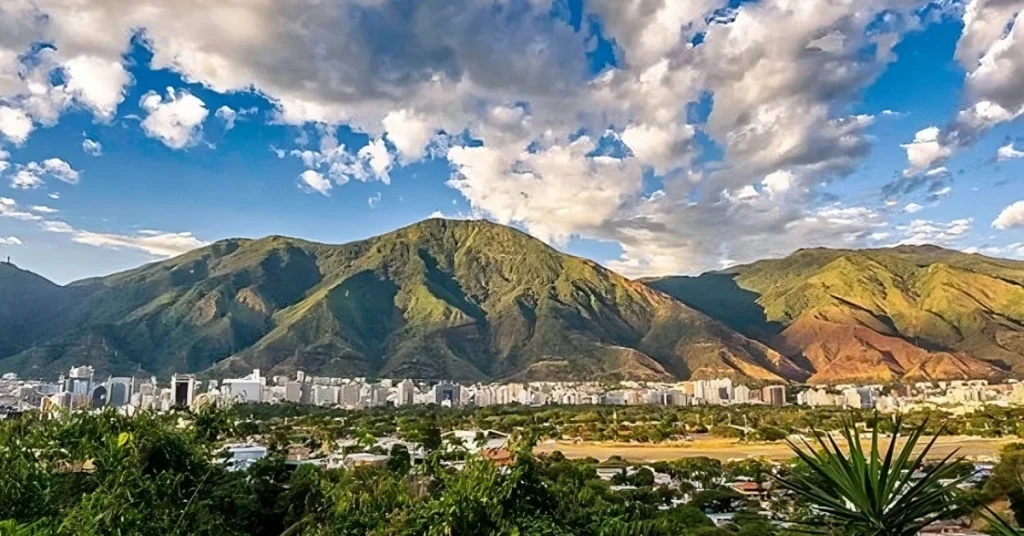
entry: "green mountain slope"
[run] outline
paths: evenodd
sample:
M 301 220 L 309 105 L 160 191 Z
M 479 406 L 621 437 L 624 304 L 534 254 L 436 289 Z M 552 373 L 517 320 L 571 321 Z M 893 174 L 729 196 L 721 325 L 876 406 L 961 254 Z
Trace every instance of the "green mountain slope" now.
M 343 245 L 325 245 L 280 237 L 223 241 L 169 260 L 108 277 L 77 282 L 64 289 L 73 299 L 49 323 L 48 332 L 62 335 L 0 361 L 0 368 L 40 376 L 86 361 L 103 371 L 164 373 L 207 370 L 222 376 L 258 367 L 272 374 L 300 369 L 319 374 L 468 379 L 533 378 L 671 378 L 731 376 L 774 380 L 807 376 L 799 367 L 762 344 L 749 339 L 664 294 L 610 272 L 591 261 L 565 255 L 516 230 L 491 223 L 432 219 L 374 238 Z
M 20 269 L 14 265 L 6 262 L 0 262 L 0 340 L 0 356 L 11 355 L 25 349 L 46 336 L 45 332 L 41 329 L 43 324 L 55 315 L 64 302 L 62 288 L 46 279 L 31 272 Z
M 904 246 L 899 248 L 855 251 L 819 249 L 801 250 L 784 259 L 767 260 L 697 277 L 673 277 L 650 280 L 646 283 L 750 336 L 772 346 L 808 370 L 811 382 L 884 381 L 903 379 L 947 379 L 991 377 L 1002 371 L 1024 372 L 1024 263 L 961 253 L 932 246 Z

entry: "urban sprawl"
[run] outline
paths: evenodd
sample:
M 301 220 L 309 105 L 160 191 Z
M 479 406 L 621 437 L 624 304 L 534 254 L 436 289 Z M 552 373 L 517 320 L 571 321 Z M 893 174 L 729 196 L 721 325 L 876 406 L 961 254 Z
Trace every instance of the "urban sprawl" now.
M 696 380 L 668 383 L 622 381 L 612 386 L 599 382 L 541 382 L 466 384 L 445 381 L 383 380 L 372 382 L 362 378 L 316 377 L 298 371 L 294 377 L 281 376 L 265 377 L 257 370 L 242 378 L 201 381 L 191 374 L 173 375 L 169 382 L 159 382 L 156 378 L 110 377 L 98 379 L 91 366 L 74 367 L 55 382 L 19 379 L 13 373 L 0 377 L 0 407 L 9 412 L 37 408 L 43 411 L 96 409 L 109 406 L 126 410 L 168 410 L 174 407 L 194 407 L 206 404 L 261 403 L 291 403 L 350 409 L 434 404 L 444 407 L 479 407 L 510 404 L 531 406 L 554 405 L 647 405 L 681 406 L 759 404 L 781 406 L 794 403 L 813 407 L 828 406 L 877 410 L 884 412 L 936 409 L 967 414 L 988 404 L 1005 406 L 1024 405 L 1024 383 L 1013 381 L 993 385 L 984 380 L 925 382 L 889 387 L 878 385 L 798 386 L 770 385 L 752 388 L 727 378 Z

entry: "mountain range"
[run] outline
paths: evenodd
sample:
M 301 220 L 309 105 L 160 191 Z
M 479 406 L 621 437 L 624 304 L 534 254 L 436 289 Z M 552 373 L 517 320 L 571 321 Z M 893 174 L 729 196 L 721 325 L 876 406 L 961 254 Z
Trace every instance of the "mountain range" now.
M 59 286 L 5 262 L 0 270 L 0 372 L 14 371 L 25 377 L 51 377 L 76 365 L 92 365 L 101 374 L 158 374 L 192 372 L 217 377 L 238 375 L 257 367 L 269 375 L 303 370 L 318 375 L 473 380 L 677 379 L 727 377 L 757 382 L 800 381 L 823 383 L 933 379 L 992 378 L 1024 372 L 1024 263 L 965 254 L 931 246 L 857 251 L 815 249 L 700 276 L 630 280 L 586 259 L 564 254 L 515 229 L 483 221 L 430 219 L 378 237 L 337 246 L 281 237 L 224 240 L 168 260 L 120 273 Z

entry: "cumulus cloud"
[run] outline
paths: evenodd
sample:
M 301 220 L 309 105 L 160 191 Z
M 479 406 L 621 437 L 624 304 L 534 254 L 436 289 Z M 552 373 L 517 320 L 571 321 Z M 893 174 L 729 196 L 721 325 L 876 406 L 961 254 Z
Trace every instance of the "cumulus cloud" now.
M 28 164 L 29 167 L 50 175 L 68 184 L 78 184 L 80 179 L 80 173 L 72 168 L 70 164 L 63 160 L 58 158 L 51 158 L 45 160 L 39 164 L 33 163 Z
M 24 165 L 17 165 L 17 171 L 11 179 L 11 187 L 18 189 L 35 189 L 41 187 L 45 184 L 44 177 L 51 177 L 72 185 L 79 184 L 81 174 L 65 161 L 58 158 L 51 158 L 40 162 L 30 162 Z
M 103 148 L 101 143 L 92 139 L 86 138 L 82 144 L 82 148 L 85 153 L 92 156 L 101 156 Z
M 395 146 L 401 160 L 406 162 L 415 161 L 423 157 L 428 143 L 436 133 L 436 129 L 427 118 L 411 110 L 402 109 L 390 112 L 383 118 L 382 125 L 387 133 L 387 137 Z
M 904 212 L 909 214 L 913 214 L 918 212 L 924 208 L 923 206 L 916 203 L 909 203 L 903 208 Z
M 32 119 L 22 110 L 8 106 L 0 105 L 0 135 L 17 145 L 24 143 L 28 138 L 34 127 Z
M 913 220 L 909 224 L 897 226 L 897 230 L 904 234 L 900 244 L 915 245 L 933 244 L 942 245 L 949 245 L 964 238 L 973 228 L 973 218 L 965 218 L 946 222 L 918 219 Z
M 331 182 L 318 172 L 311 169 L 307 169 L 299 175 L 300 186 L 311 191 L 317 192 L 325 196 L 329 196 L 332 188 Z
M 376 192 L 374 195 L 368 198 L 368 204 L 371 209 L 375 208 L 379 205 L 382 198 L 381 192 Z
M 232 130 L 238 117 L 238 113 L 233 109 L 225 105 L 218 108 L 215 112 L 215 116 L 223 122 L 225 130 Z
M 940 139 L 940 128 L 932 126 L 916 132 L 914 140 L 910 143 L 901 145 L 906 151 L 909 166 L 904 172 L 905 176 L 925 172 L 931 173 L 930 169 L 935 163 L 940 163 L 950 156 L 953 151 L 952 147 L 944 144 Z
M 22 167 L 12 176 L 10 184 L 12 188 L 24 190 L 35 189 L 43 186 L 45 183 L 38 173 L 26 167 Z
M 1002 161 L 1020 158 L 1024 158 L 1024 151 L 1017 150 L 1012 142 L 1000 147 L 997 151 L 997 155 L 996 156 L 997 160 Z
M 376 180 L 389 184 L 390 180 L 389 172 L 393 164 L 392 158 L 383 139 L 371 140 L 354 154 L 344 145 L 339 143 L 333 129 L 321 126 L 318 133 L 320 138 L 318 149 L 306 148 L 277 153 L 280 158 L 288 155 L 300 159 L 307 169 L 302 175 L 317 185 L 314 189 L 311 183 L 305 185 L 323 194 L 330 190 L 330 180 L 341 186 L 351 180 L 367 181 Z
M 10 236 L 6 237 L 0 236 L 0 245 L 15 246 L 21 245 L 24 243 L 20 239 L 14 236 Z
M 804 245 L 859 245 L 878 233 L 885 217 L 867 206 L 834 206 L 820 194 L 821 184 L 851 172 L 869 152 L 872 115 L 850 115 L 851 105 L 896 57 L 892 50 L 905 33 L 923 24 L 917 13 L 927 0 L 763 0 L 759 2 L 627 0 L 588 0 L 579 30 L 551 13 L 551 2 L 531 0 L 372 0 L 342 0 L 329 5 L 313 0 L 238 5 L 227 1 L 197 2 L 39 0 L 28 8 L 0 6 L 0 52 L 0 77 L 0 94 L 29 119 L 28 129 L 78 102 L 102 120 L 120 103 L 131 81 L 122 58 L 139 31 L 152 54 L 151 68 L 175 71 L 187 81 L 220 93 L 256 91 L 272 104 L 274 120 L 317 133 L 316 143 L 275 150 L 302 160 L 301 187 L 324 195 L 349 180 L 389 182 L 394 168 L 441 154 L 454 170 L 449 185 L 464 195 L 474 213 L 518 225 L 556 243 L 575 235 L 621 243 L 626 254 L 615 263 L 632 271 L 694 271 L 756 256 L 780 254 Z M 977 66 L 1013 58 L 995 45 L 1004 35 L 975 20 L 998 21 L 994 6 L 1008 0 L 972 0 L 977 12 L 965 27 L 963 62 L 973 76 L 970 105 L 986 100 L 1010 111 L 1010 100 L 996 87 L 1012 88 Z M 144 132 L 175 149 L 198 143 L 208 111 L 201 99 L 170 89 L 165 97 L 152 92 L 142 99 Z M 933 136 L 934 147 L 915 146 L 911 164 L 922 175 L 950 155 L 946 148 L 956 143 L 942 130 Z M 21 58 L 36 42 L 53 45 L 41 74 L 33 82 L 42 90 L 30 92 Z M 589 58 L 598 31 L 615 45 L 615 63 L 594 77 Z M 367 143 L 346 147 L 334 137 L 339 124 L 365 135 Z M 701 159 L 702 139 L 713 141 L 721 158 Z M 241 112 L 222 108 L 213 113 L 229 128 Z M 657 193 L 646 189 L 651 169 L 662 178 Z M 997 109 L 989 107 L 980 116 L 998 119 Z M 706 101 L 702 118 L 690 113 Z
M 934 163 L 949 157 L 955 149 L 973 144 L 986 132 L 997 125 L 1012 121 L 1024 114 L 1024 11 L 1015 0 L 969 0 L 963 9 L 962 16 L 964 26 L 954 56 L 967 73 L 964 90 L 967 103 L 949 124 L 934 136 L 933 145 L 923 148 L 918 156 L 920 165 L 931 158 Z M 922 169 L 911 156 L 910 170 Z
M 42 205 L 35 205 L 29 208 L 31 211 L 40 214 L 48 214 L 46 215 L 53 214 L 59 212 L 59 210 L 48 206 Z
M 203 101 L 187 91 L 168 88 L 166 98 L 153 91 L 147 93 L 140 99 L 140 107 L 148 113 L 141 125 L 147 136 L 159 140 L 172 149 L 180 149 L 197 144 L 202 137 L 202 124 L 209 113 Z
M 1024 226 L 1024 200 L 1014 203 L 1004 208 L 992 223 L 992 227 L 999 229 L 1010 229 Z

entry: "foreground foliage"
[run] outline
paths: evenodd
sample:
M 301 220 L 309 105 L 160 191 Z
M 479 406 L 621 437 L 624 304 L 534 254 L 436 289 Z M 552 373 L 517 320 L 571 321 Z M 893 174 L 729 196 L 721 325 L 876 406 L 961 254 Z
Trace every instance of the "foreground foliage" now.
M 690 505 L 671 505 L 685 494 L 678 488 L 652 487 L 647 474 L 634 478 L 637 488 L 617 491 L 596 477 L 596 460 L 570 461 L 558 455 L 534 457 L 529 442 L 519 442 L 513 464 L 503 467 L 471 457 L 460 472 L 443 465 L 440 456 L 430 454 L 424 464 L 411 470 L 409 463 L 391 463 L 387 467 L 323 470 L 310 464 L 292 468 L 277 451 L 243 471 L 230 472 L 219 462 L 217 451 L 223 439 L 246 433 L 233 416 L 222 411 L 161 415 L 142 413 L 130 418 L 108 411 L 97 414 L 75 414 L 59 420 L 45 420 L 30 414 L 19 420 L 0 422 L 0 533 L 22 535 L 272 535 L 368 535 L 449 535 L 472 534 L 533 535 L 686 535 L 775 534 L 775 530 L 740 498 L 730 496 L 743 514 L 728 528 L 715 527 L 697 503 L 712 511 L 724 498 L 694 495 Z M 681 472 L 693 469 L 684 464 L 673 469 Z
M 779 484 L 809 502 L 825 518 L 825 524 L 830 525 L 840 533 L 861 536 L 912 536 L 934 522 L 955 517 L 964 513 L 963 502 L 957 500 L 959 485 L 968 477 L 958 475 L 961 460 L 954 451 L 936 463 L 926 464 L 926 459 L 938 436 L 934 436 L 926 444 L 920 444 L 925 428 L 925 424 L 913 429 L 901 439 L 902 421 L 897 419 L 894 425 L 896 432 L 890 436 L 888 445 L 884 450 L 880 447 L 878 429 L 872 431 L 869 449 L 865 450 L 855 428 L 846 426 L 839 434 L 844 446 L 839 444 L 833 434 L 815 434 L 817 450 L 805 441 L 802 446 L 791 442 L 791 447 L 808 469 L 802 476 L 778 479 Z

